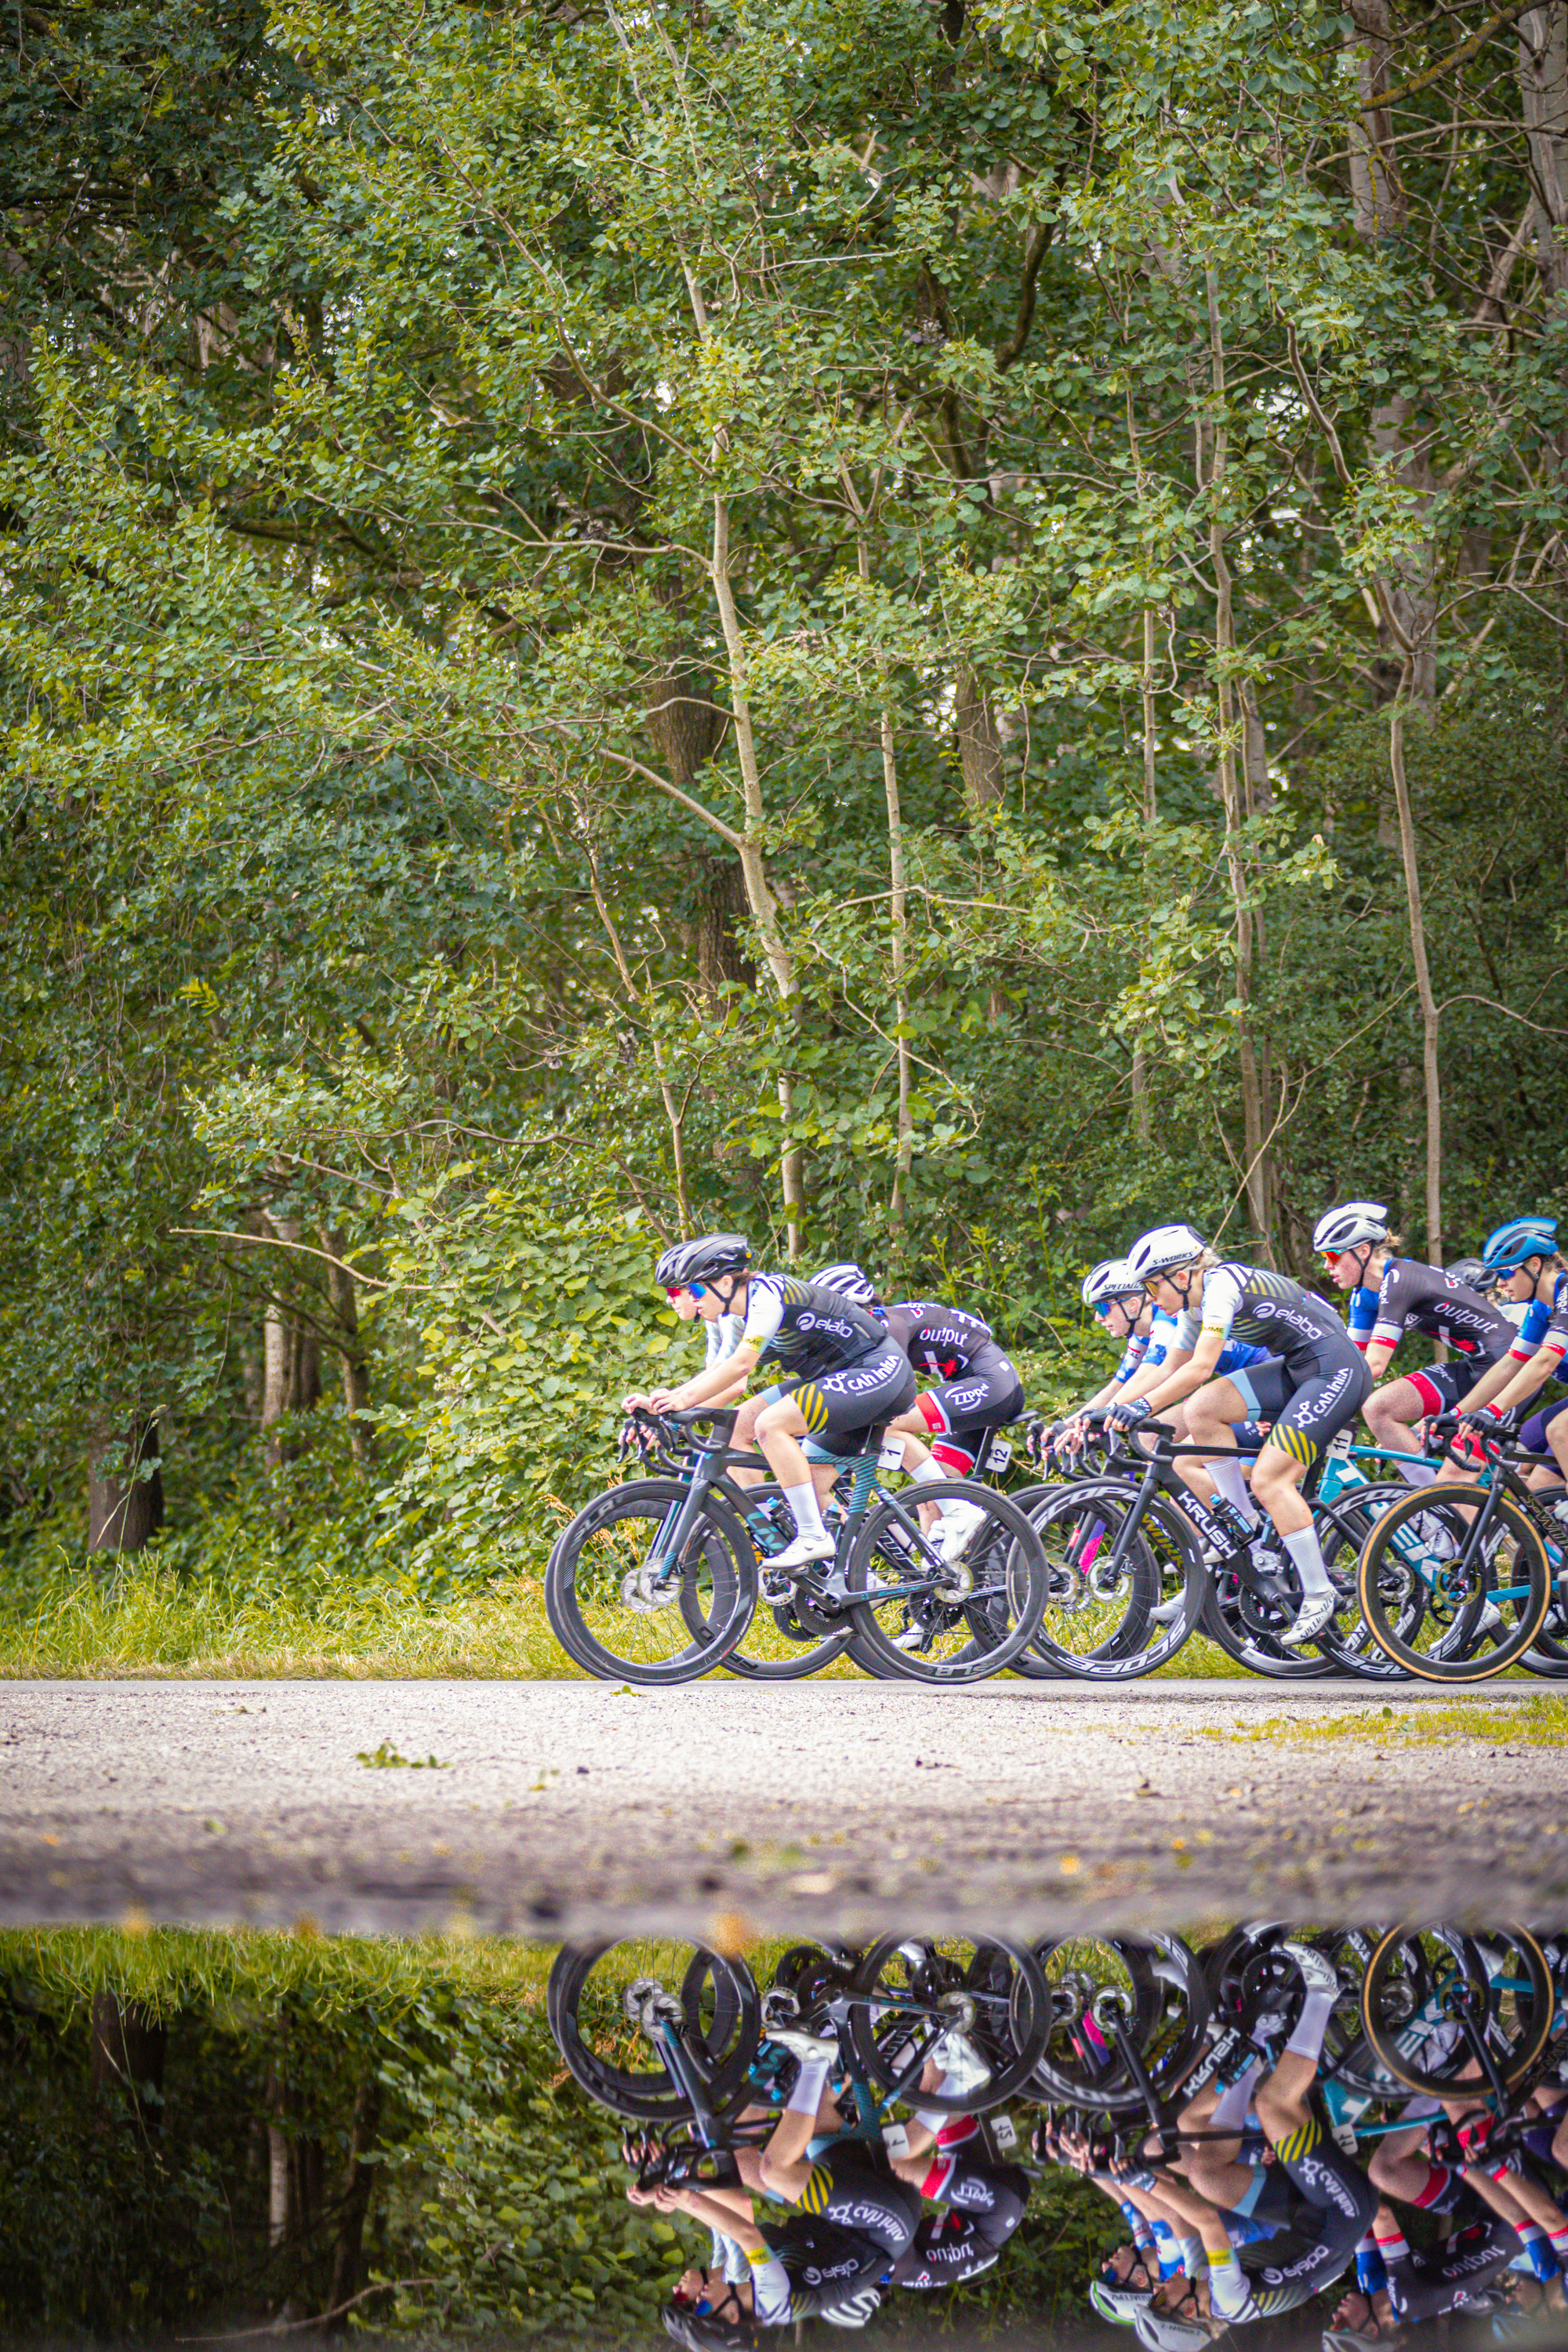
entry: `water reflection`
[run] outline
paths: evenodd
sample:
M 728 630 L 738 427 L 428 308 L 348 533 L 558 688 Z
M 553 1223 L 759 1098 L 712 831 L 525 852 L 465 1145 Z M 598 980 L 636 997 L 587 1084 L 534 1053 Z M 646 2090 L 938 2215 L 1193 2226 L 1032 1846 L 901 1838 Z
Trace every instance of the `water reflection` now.
M 1288 1928 L 1257 1924 L 1188 1938 L 1139 1934 L 1028 1942 L 908 1933 L 852 1949 L 805 1943 L 728 1952 L 647 1938 L 552 1952 L 505 1942 L 52 1931 L 0 1937 L 0 2326 L 8 2344 L 53 2329 L 187 2342 L 360 2329 L 721 2348 L 787 2344 L 821 2325 L 872 2328 L 879 2340 L 1159 2344 L 1187 2352 L 1237 2330 L 1248 2346 L 1568 2342 L 1568 1943 L 1520 1930 Z

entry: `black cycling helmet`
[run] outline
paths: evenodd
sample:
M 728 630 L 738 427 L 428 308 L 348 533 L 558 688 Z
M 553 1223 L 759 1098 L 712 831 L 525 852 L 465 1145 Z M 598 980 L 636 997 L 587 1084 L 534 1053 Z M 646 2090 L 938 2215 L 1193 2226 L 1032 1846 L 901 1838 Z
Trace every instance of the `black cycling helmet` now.
M 1483 1290 L 1492 1287 L 1497 1277 L 1479 1256 L 1464 1256 L 1446 1266 L 1445 1271 L 1449 1277 L 1473 1289 Z
M 753 1263 L 750 1244 L 743 1236 L 731 1233 L 709 1234 L 673 1245 L 661 1254 L 655 1269 L 655 1280 L 667 1290 L 687 1287 L 693 1282 L 707 1282 L 729 1274 L 743 1275 Z
M 721 2318 L 715 2311 L 701 2313 L 678 2303 L 665 2305 L 661 2315 L 667 2335 L 686 2352 L 758 2352 L 763 2338 L 751 2317 Z

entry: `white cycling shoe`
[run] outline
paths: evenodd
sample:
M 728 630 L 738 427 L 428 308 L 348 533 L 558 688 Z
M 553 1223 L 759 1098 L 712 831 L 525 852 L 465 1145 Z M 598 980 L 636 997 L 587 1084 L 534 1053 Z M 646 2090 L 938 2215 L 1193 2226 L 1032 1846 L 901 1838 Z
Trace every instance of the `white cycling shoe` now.
M 834 1537 L 825 1531 L 821 1534 L 797 1534 L 791 1543 L 781 1551 L 770 1557 L 765 1565 L 770 1570 L 789 1570 L 815 1562 L 833 1559 L 837 1549 Z
M 946 1564 L 954 1565 L 960 1560 L 977 1530 L 990 1516 L 983 1506 L 960 1500 L 942 1507 L 933 1531 L 942 1558 Z
M 992 2079 L 992 2069 L 964 2033 L 953 2027 L 944 2033 L 934 2045 L 931 2055 L 942 2071 L 942 2095 L 962 2097 L 983 2089 Z
M 1331 1623 L 1339 1602 L 1339 1596 L 1331 1586 L 1320 1593 L 1308 1592 L 1293 1623 L 1276 1637 L 1283 1646 L 1297 1647 L 1317 1636 Z
M 774 2027 L 767 2032 L 765 2039 L 789 2052 L 803 2062 L 835 2062 L 840 2054 L 837 2042 L 810 2032 L 801 2027 Z

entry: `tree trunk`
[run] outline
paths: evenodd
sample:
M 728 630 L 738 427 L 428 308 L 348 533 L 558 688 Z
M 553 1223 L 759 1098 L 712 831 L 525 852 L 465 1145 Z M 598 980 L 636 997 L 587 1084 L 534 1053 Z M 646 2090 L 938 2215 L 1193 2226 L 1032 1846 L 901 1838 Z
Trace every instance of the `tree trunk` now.
M 280 2251 L 290 2240 L 294 2218 L 292 2170 L 289 2136 L 284 2126 L 286 2090 L 281 2079 L 275 2072 L 268 2074 L 264 2094 L 266 2106 L 268 2166 L 268 2240 L 270 2248 Z
M 358 1324 L 356 1287 L 353 1276 L 342 1265 L 327 1264 L 326 1272 L 327 1289 L 341 1338 L 338 1357 L 353 1460 L 363 1465 L 374 1457 L 374 1426 L 364 1418 L 370 1402 L 370 1374 Z M 329 1228 L 323 1232 L 322 1244 L 330 1258 L 342 1260 L 347 1255 L 347 1237 L 340 1229 Z
M 92 2081 L 97 2091 L 119 2090 L 130 2094 L 140 2109 L 147 2109 L 147 2093 L 162 2093 L 167 2050 L 167 2031 L 142 2003 L 121 2001 L 111 1992 L 100 1992 L 93 1996 L 90 2014 Z
M 1563 0 L 1553 0 L 1553 5 L 1525 9 L 1518 21 L 1518 79 L 1530 160 L 1531 224 L 1538 268 L 1552 306 L 1560 305 L 1568 293 L 1568 6 Z
M 263 1372 L 261 1420 L 268 1466 L 277 1469 L 294 1449 L 286 1445 L 279 1425 L 288 1416 L 309 1411 L 321 1400 L 320 1349 L 317 1334 L 274 1296 L 263 1312 Z M 280 1218 L 264 1221 L 280 1239 L 296 1244 L 302 1239 L 303 1226 L 299 1219 Z
M 1146 606 L 1143 616 L 1143 654 L 1141 682 L 1145 916 L 1148 898 L 1148 836 L 1157 818 L 1156 711 L 1154 686 L 1155 618 L 1153 608 Z M 1144 1037 L 1141 1034 L 1133 1045 L 1131 1073 L 1132 1116 L 1135 1138 L 1142 1147 L 1152 1141 L 1152 1121 L 1147 1082 L 1147 1050 Z M 1150 939 L 1145 920 L 1142 945 L 1146 953 Z
M 729 658 L 731 707 L 746 817 L 741 857 L 748 900 L 774 986 L 792 1020 L 798 1020 L 799 989 L 794 957 L 779 927 L 777 904 L 768 878 L 763 851 L 765 809 L 749 697 L 747 656 L 731 577 L 730 510 L 723 491 L 714 491 L 711 578 Z M 791 1136 L 794 1112 L 793 1087 L 788 1072 L 781 1071 L 777 1084 L 781 1125 L 781 1180 L 785 1213 L 788 1253 L 792 1261 L 800 1255 L 805 1223 L 804 1154 Z M 718 449 L 724 446 L 721 427 Z
M 671 781 L 683 792 L 693 793 L 699 772 L 716 751 L 724 731 L 724 715 L 715 703 L 712 675 L 696 660 L 679 655 L 650 676 L 644 688 L 649 731 L 657 753 Z M 740 932 L 748 910 L 743 878 L 736 862 L 712 851 L 701 851 L 691 859 L 689 872 L 698 908 L 688 936 L 704 992 L 716 1004 L 725 985 L 736 983 L 755 988 L 756 971 L 741 946 Z M 685 593 L 655 590 L 665 607 L 684 614 Z
M 340 2215 L 327 2305 L 329 2332 L 342 2333 L 348 2327 L 348 2314 L 342 2308 L 360 2291 L 364 2229 L 376 2178 L 376 2168 L 367 2160 L 375 2140 L 382 2110 L 382 2086 L 373 2077 L 361 2085 L 356 2097 L 352 2130 L 350 2156 L 340 2201 Z
M 1249 882 L 1238 836 L 1244 814 L 1237 777 L 1237 715 L 1232 683 L 1236 656 L 1232 578 L 1226 551 L 1226 530 L 1220 506 L 1228 457 L 1228 436 L 1222 407 L 1226 390 L 1216 268 L 1210 263 L 1205 271 L 1211 354 L 1211 387 L 1215 406 L 1210 428 L 1206 488 L 1210 500 L 1209 549 L 1215 592 L 1215 655 L 1219 789 L 1224 813 L 1226 866 L 1235 913 L 1237 1052 L 1244 1121 L 1244 1185 L 1249 1220 L 1266 1265 L 1276 1263 L 1270 1150 L 1264 1124 L 1264 1102 L 1252 1008 L 1255 981 L 1256 929 L 1249 900 Z
M 966 803 L 973 815 L 983 816 L 1000 803 L 1003 792 L 1003 759 L 1002 743 L 987 696 L 969 662 L 961 660 L 956 670 L 955 689 L 957 736 Z
M 1390 707 L 1390 768 L 1395 796 L 1416 991 L 1423 1021 L 1423 1083 L 1426 1119 L 1426 1216 L 1428 1262 L 1437 1266 L 1444 1263 L 1441 1191 L 1442 1167 L 1442 1125 L 1439 1064 L 1439 1013 L 1429 976 L 1415 835 L 1404 759 L 1404 728 L 1411 666 L 1407 663 L 1400 691 Z
M 89 1471 L 89 1548 L 95 1555 L 140 1552 L 163 1523 L 164 1508 L 158 1422 L 153 1417 L 134 1423 L 118 1442 L 104 1434 L 93 1448 Z M 119 1455 L 122 1466 L 107 1470 L 100 1466 L 105 1454 Z

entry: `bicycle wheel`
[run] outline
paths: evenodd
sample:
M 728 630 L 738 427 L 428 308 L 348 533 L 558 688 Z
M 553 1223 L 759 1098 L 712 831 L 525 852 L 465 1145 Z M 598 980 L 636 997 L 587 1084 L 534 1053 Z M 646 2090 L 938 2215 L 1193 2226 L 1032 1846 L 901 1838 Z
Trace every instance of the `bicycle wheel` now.
M 1490 1524 L 1483 1533 L 1477 1514 L 1490 1496 L 1482 1486 L 1457 1485 L 1416 1490 L 1382 1514 L 1368 1537 L 1357 1573 L 1362 1613 L 1380 1649 L 1415 1676 L 1437 1683 L 1471 1684 L 1488 1680 L 1524 1656 L 1540 1633 L 1551 1597 L 1549 1568 L 1542 1539 L 1521 1508 L 1507 1496 L 1499 1496 Z M 1425 1606 L 1412 1637 L 1402 1638 L 1387 1603 L 1396 1583 L 1384 1573 L 1391 1558 L 1423 1584 Z M 1413 1533 L 1416 1549 L 1400 1542 Z
M 1568 1677 L 1568 1488 L 1538 1489 L 1538 1504 L 1551 1526 L 1555 1522 L 1556 1533 L 1547 1533 L 1549 1566 L 1552 1572 L 1552 1586 L 1547 1612 L 1534 1644 L 1519 1661 L 1523 1668 L 1538 1675 L 1552 1678 Z
M 1334 1497 L 1332 1510 L 1356 1556 L 1349 1567 L 1349 1592 L 1338 1561 L 1330 1570 L 1338 1589 L 1345 1594 L 1345 1605 L 1337 1611 L 1331 1632 L 1336 1654 L 1348 1669 L 1367 1679 L 1404 1680 L 1406 1671 L 1385 1654 L 1375 1640 L 1360 1607 L 1359 1559 L 1375 1523 L 1384 1511 L 1408 1496 L 1412 1490 L 1404 1481 L 1386 1481 L 1347 1488 Z M 1387 1557 L 1381 1573 L 1384 1613 L 1405 1641 L 1414 1641 L 1426 1604 L 1426 1587 L 1395 1547 Z
M 1185 2078 L 1204 2042 L 1210 2013 L 1210 1999 L 1200 1966 L 1186 1944 L 1172 1935 L 1143 1937 L 1073 1937 L 1049 1939 L 1035 1948 L 1047 1984 L 1051 2013 L 1046 2044 L 1034 2073 L 1032 2088 L 1050 2104 L 1089 2108 L 1103 2114 L 1144 2111 L 1144 2095 L 1117 2037 L 1122 2035 L 1158 2098 L 1173 2094 Z
M 757 1599 L 755 1555 L 744 1528 L 724 1500 L 710 1494 L 678 1559 L 660 1566 L 661 1552 L 689 1491 L 673 1477 L 629 1481 L 590 1504 L 558 1538 L 546 1570 L 544 1594 L 550 1622 L 566 1653 L 595 1677 L 657 1685 L 681 1683 L 710 1671 L 744 1638 Z
M 873 1944 L 862 1958 L 852 1978 L 849 2017 L 852 2043 L 864 2072 L 883 2095 L 906 2077 L 915 2059 L 930 2056 L 942 2035 L 952 2027 L 962 2032 L 991 2066 L 991 2078 L 982 2088 L 959 2095 L 910 2086 L 898 2095 L 907 2103 L 943 2113 L 976 2113 L 1005 2102 L 1027 2083 L 1037 2061 L 1047 2024 L 1047 1988 L 1029 1946 L 1001 1937 L 887 1937 Z
M 1457 2090 L 1488 2092 L 1488 2077 L 1476 2054 L 1472 2035 L 1482 2043 L 1505 2090 L 1512 2093 L 1531 2077 L 1551 2036 L 1556 2007 L 1552 1976 L 1541 1947 L 1528 1932 L 1514 1927 L 1479 1937 L 1442 1925 L 1426 1928 L 1395 1927 L 1384 1936 L 1368 1964 L 1363 1992 L 1363 2021 L 1366 2040 L 1381 2066 L 1410 2089 L 1450 2098 Z
M 1202 1614 L 1206 1581 L 1197 1546 L 1173 1507 L 1158 1496 L 1145 1506 L 1129 1536 L 1126 1524 L 1139 1509 L 1138 1489 L 1116 1478 L 1097 1478 L 1040 1490 L 1029 1507 L 1045 1551 L 1048 1578 L 1047 1603 L 1030 1654 L 1045 1661 L 1058 1675 L 1095 1680 L 1127 1680 L 1143 1675 L 1170 1662 L 1184 1646 Z
M 744 1679 L 791 1680 L 809 1677 L 840 1656 L 849 1645 L 852 1628 L 846 1613 L 832 1617 L 805 1600 L 789 1577 L 769 1580 L 769 1551 L 783 1548 L 794 1536 L 794 1525 L 778 1486 L 770 1483 L 742 1491 L 725 1480 L 721 1490 L 744 1525 L 756 1558 L 761 1601 L 743 1641 L 720 1662 L 723 1671 Z
M 653 2121 L 678 2120 L 690 2114 L 690 2103 L 671 2079 L 657 2048 L 627 2009 L 630 1989 L 653 1983 L 674 1994 L 679 2005 L 679 2041 L 711 2105 L 720 2110 L 742 2090 L 760 2042 L 761 2013 L 757 1987 L 745 1965 L 679 1940 L 634 1939 L 564 1948 L 556 1956 L 547 1985 L 547 2022 L 571 2075 L 591 2097 L 620 2116 Z
M 999 1493 L 970 1480 L 922 1484 L 873 1506 L 855 1541 L 846 1573 L 855 1632 L 854 1648 L 905 1678 L 950 1685 L 972 1683 L 1000 1671 L 1023 1651 L 1038 1626 L 1046 1594 L 1046 1567 L 1038 1538 L 1027 1515 Z M 915 1514 L 927 1504 L 972 1506 L 978 1516 L 956 1557 L 945 1557 L 940 1529 L 923 1533 Z

